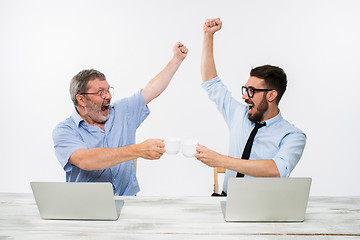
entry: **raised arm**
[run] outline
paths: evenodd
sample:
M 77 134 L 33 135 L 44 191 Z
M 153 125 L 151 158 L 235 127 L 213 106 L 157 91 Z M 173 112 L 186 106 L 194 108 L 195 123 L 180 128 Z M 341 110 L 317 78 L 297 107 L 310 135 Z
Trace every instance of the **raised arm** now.
M 200 68 L 203 83 L 204 82 L 210 80 L 217 76 L 217 75 L 214 58 L 213 53 L 213 41 L 214 33 L 221 29 L 222 25 L 221 19 L 217 18 L 215 19 L 207 19 L 205 23 L 204 22 L 203 31 L 204 35 L 203 42 L 202 54 Z
M 146 105 L 147 104 L 160 95 L 166 88 L 177 70 L 187 55 L 188 49 L 182 44 L 183 43 L 177 42 L 173 48 L 173 53 L 174 53 L 173 57 L 163 70 L 156 76 L 143 88 L 141 92 L 144 97 L 145 101 Z

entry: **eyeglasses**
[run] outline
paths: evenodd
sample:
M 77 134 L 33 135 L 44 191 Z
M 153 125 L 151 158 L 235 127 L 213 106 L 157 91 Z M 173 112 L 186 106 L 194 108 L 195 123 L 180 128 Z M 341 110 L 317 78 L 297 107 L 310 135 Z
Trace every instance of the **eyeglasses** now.
M 256 91 L 271 91 L 275 89 L 258 89 L 251 87 L 242 86 L 242 95 L 246 94 L 245 93 L 246 91 L 250 99 L 251 98 L 254 96 L 254 95 Z
M 92 93 L 78 93 L 81 94 L 96 94 L 100 96 L 101 98 L 105 99 L 105 98 L 108 92 L 109 93 L 111 94 L 109 95 L 113 95 L 114 91 L 114 87 L 111 87 L 107 90 L 99 90 L 98 92 Z

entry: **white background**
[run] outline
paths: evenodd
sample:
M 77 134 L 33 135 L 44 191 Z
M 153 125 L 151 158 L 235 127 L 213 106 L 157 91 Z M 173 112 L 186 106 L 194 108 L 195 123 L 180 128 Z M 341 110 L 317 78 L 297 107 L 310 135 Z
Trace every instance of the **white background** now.
M 165 66 L 172 56 L 172 48 L 176 41 L 182 41 L 189 49 L 188 55 L 166 91 L 149 105 L 151 113 L 137 131 L 137 143 L 150 138 L 178 137 L 183 139 L 192 138 L 197 139 L 203 144 L 223 154 L 228 154 L 228 130 L 222 118 L 202 88 L 199 68 L 202 40 L 202 25 L 207 18 L 220 17 L 223 22 L 223 29 L 215 35 L 215 56 L 218 73 L 237 99 L 241 100 L 240 88 L 247 80 L 251 67 L 266 64 L 281 66 L 288 74 L 288 88 L 280 104 L 283 117 L 307 133 L 308 140 L 303 156 L 291 176 L 308 176 L 314 178 L 310 195 L 360 195 L 359 119 L 360 63 L 360 2 L 348 0 L 329 1 L 325 0 L 290 1 L 286 0 L 212 1 L 208 0 L 192 1 L 145 0 L 133 1 L 80 1 L 0 0 L 0 43 L 1 119 L 0 192 L 30 192 L 29 181 L 65 181 L 65 174 L 54 155 L 51 132 L 56 124 L 71 115 L 73 108 L 68 91 L 70 80 L 79 70 L 94 68 L 104 73 L 111 85 L 115 87 L 114 99 L 129 96 L 143 87 Z M 212 193 L 213 181 L 212 169 L 192 158 L 164 154 L 160 161 L 138 160 L 138 178 L 141 189 L 140 195 L 199 195 L 207 196 Z

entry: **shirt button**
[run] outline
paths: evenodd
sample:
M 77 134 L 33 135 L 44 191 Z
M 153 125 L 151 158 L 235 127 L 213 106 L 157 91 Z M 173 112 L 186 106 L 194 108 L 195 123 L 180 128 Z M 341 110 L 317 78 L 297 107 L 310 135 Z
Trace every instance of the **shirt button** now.
M 113 181 L 116 181 L 116 178 L 114 178 Z

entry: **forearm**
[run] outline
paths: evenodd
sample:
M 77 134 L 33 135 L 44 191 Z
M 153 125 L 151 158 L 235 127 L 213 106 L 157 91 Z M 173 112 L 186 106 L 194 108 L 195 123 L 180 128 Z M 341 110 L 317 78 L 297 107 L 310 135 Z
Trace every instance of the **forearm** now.
M 152 79 L 145 87 L 142 91 L 143 97 L 144 95 L 145 103 L 147 104 L 155 98 L 157 97 L 166 89 L 170 82 L 172 78 L 180 66 L 183 60 L 173 57 L 170 61 L 161 72 Z
M 149 82 L 141 92 L 144 97 L 145 101 L 146 105 L 147 104 L 157 97 L 165 90 L 175 73 L 178 69 L 182 62 L 185 58 L 187 54 L 188 50 L 182 43 L 179 42 L 174 45 L 173 50 L 174 53 L 173 57 L 163 70 L 153 79 Z
M 96 170 L 100 170 L 109 168 L 126 161 L 141 157 L 142 158 L 152 160 L 160 158 L 165 151 L 164 146 L 164 140 L 160 139 L 150 139 L 138 144 L 134 144 L 116 148 L 103 148 L 83 149 L 79 149 L 72 153 L 69 159 L 70 163 L 77 166 L 82 169 L 87 171 Z
M 213 34 L 204 34 L 201 60 L 200 69 L 203 83 L 204 82 L 210 80 L 217 76 L 213 52 Z
M 239 159 L 226 156 L 223 156 L 222 159 L 220 166 L 234 171 L 242 173 L 249 176 L 258 177 L 280 177 L 280 175 L 277 167 L 274 161 L 270 159 L 256 160 L 251 160 Z
M 130 145 L 122 147 L 116 148 L 103 148 L 83 149 L 79 149 L 74 152 L 69 159 L 70 163 L 77 166 L 82 169 L 87 171 L 96 170 L 100 170 L 109 168 L 114 166 L 120 163 L 140 157 L 137 145 L 136 144 Z

